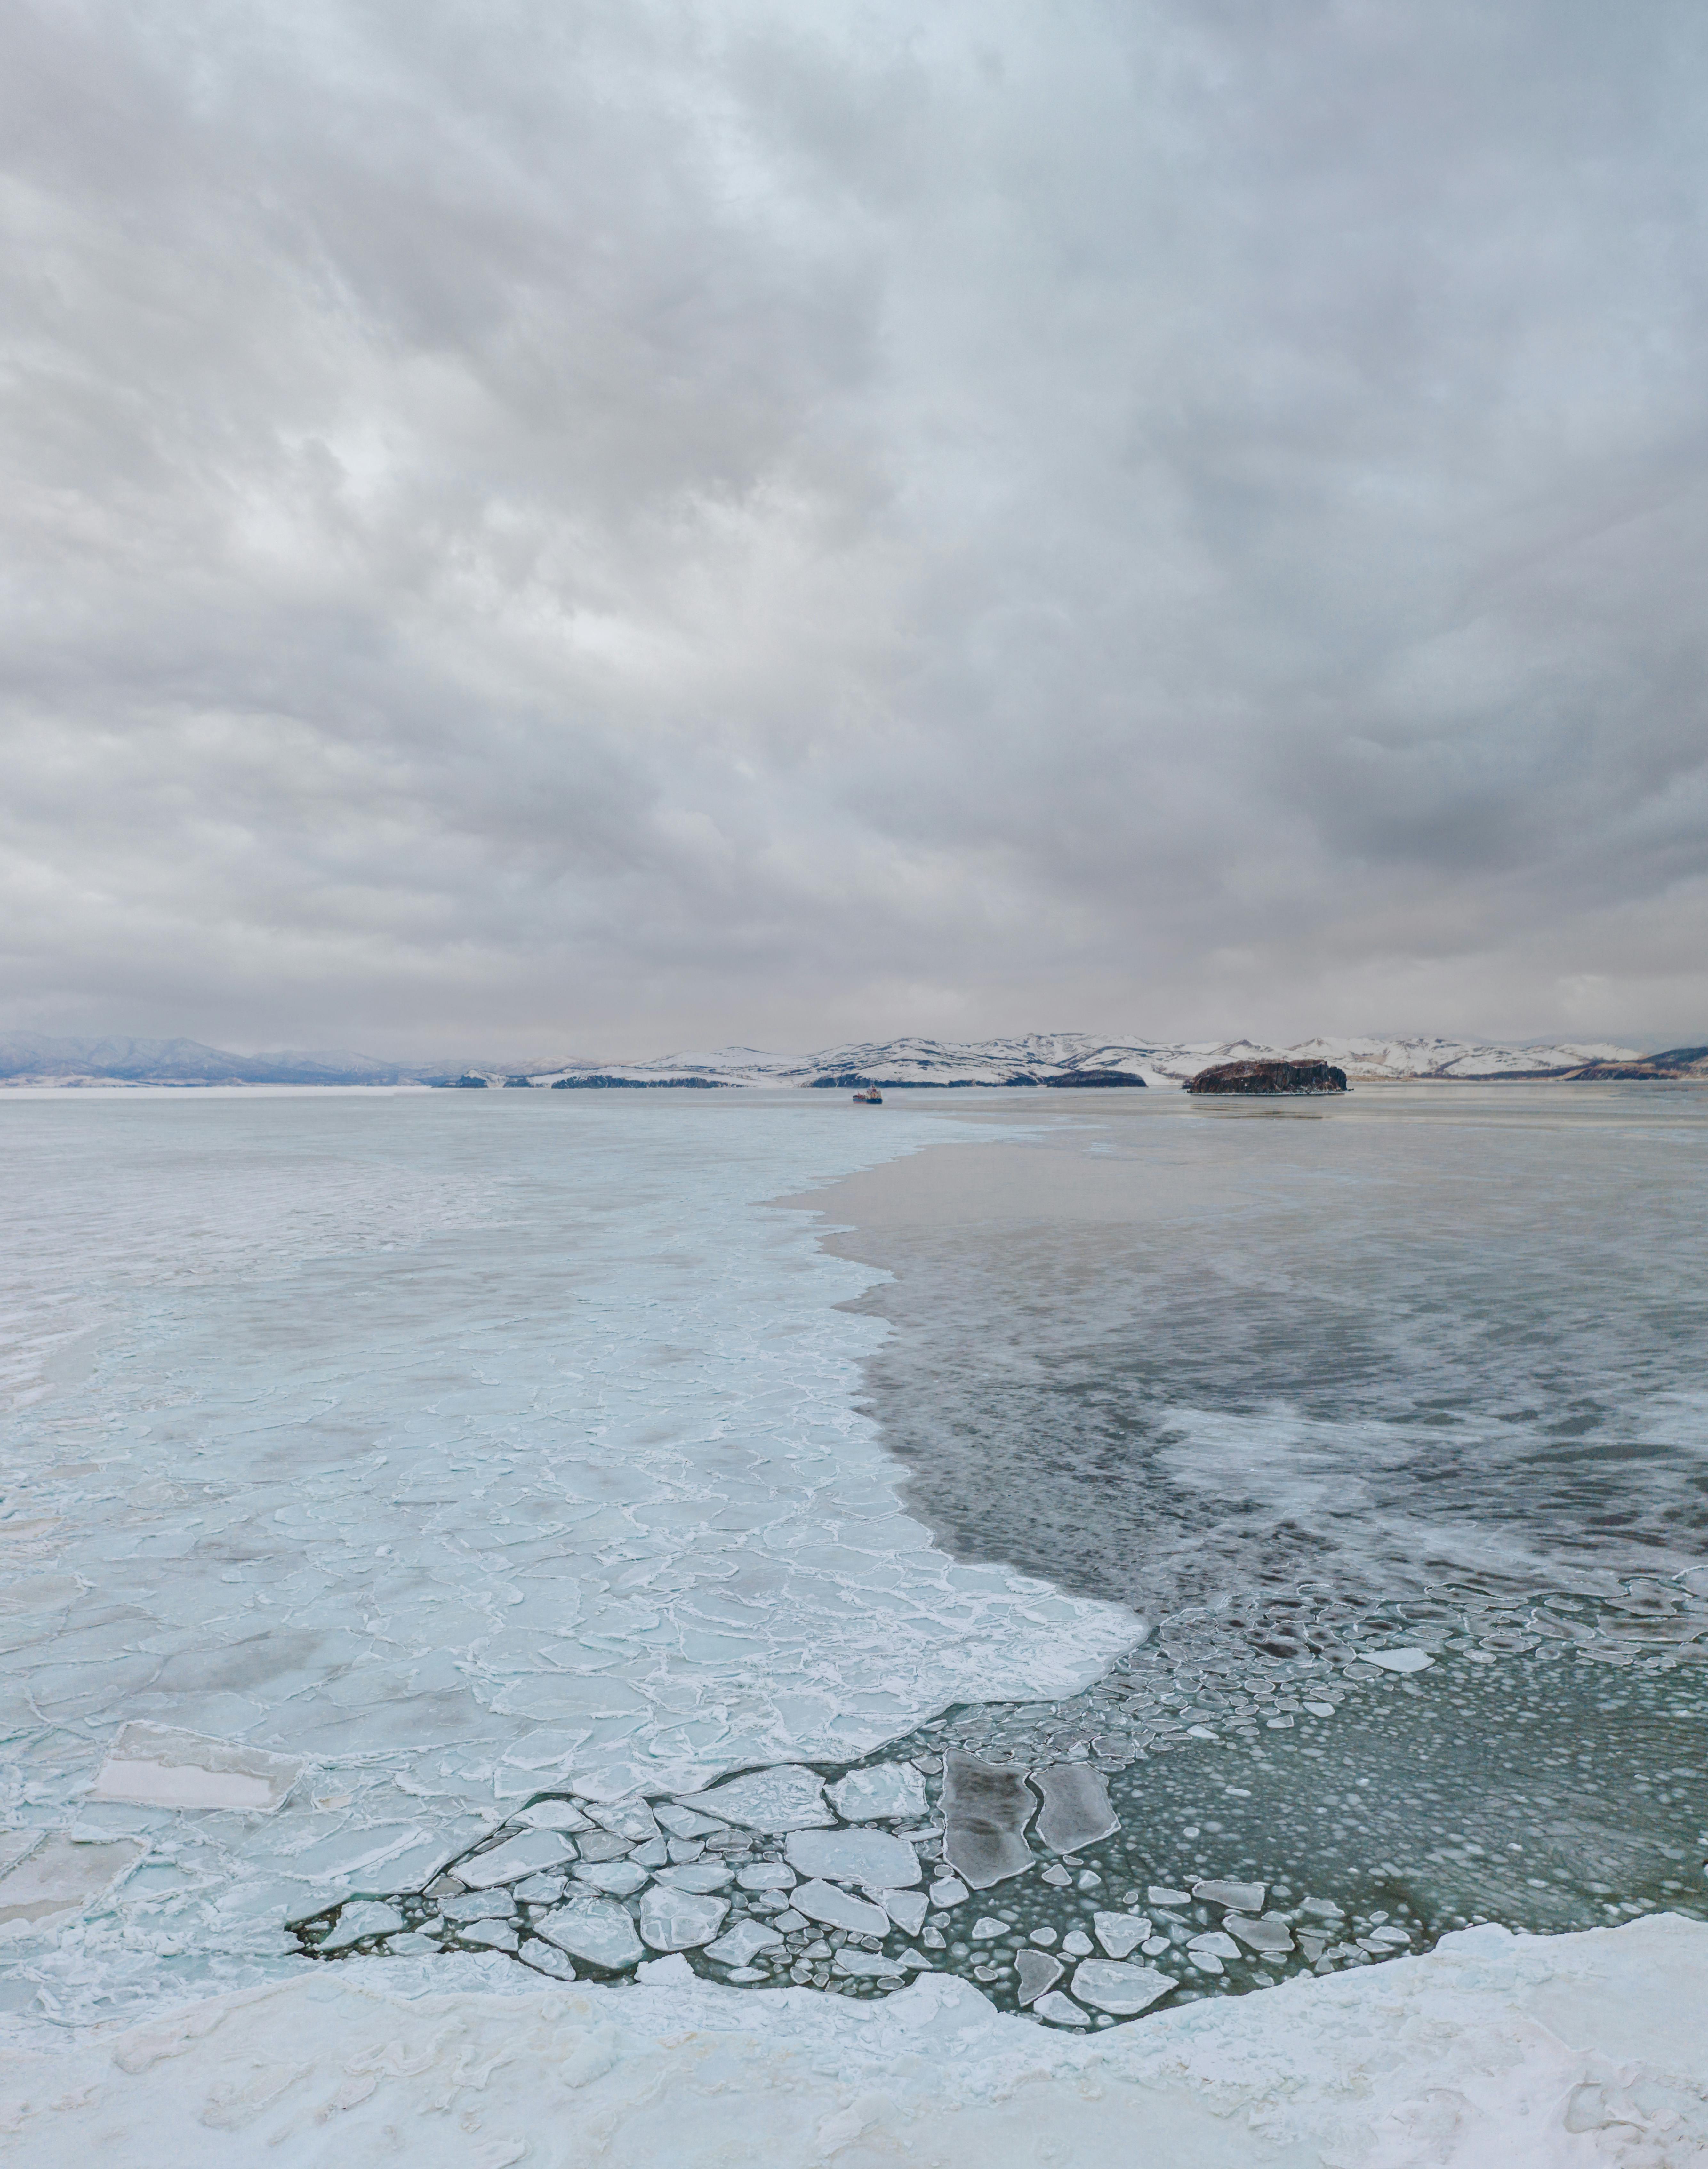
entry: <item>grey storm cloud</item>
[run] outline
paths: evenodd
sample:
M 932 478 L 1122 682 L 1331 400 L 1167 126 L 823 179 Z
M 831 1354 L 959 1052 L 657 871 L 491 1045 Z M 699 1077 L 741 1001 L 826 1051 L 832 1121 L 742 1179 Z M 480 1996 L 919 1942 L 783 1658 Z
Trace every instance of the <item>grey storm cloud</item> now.
M 1708 727 L 1705 727 L 1708 19 L 1699 6 L 1224 0 L 944 6 L 203 4 L 19 3 L 0 28 L 4 246 L 0 1024 L 44 1030 L 188 1032 L 229 1042 L 641 1054 L 714 1038 L 803 1047 L 849 1035 L 1080 1027 L 1177 1035 L 1378 1029 L 1699 1037 L 1708 1013 Z

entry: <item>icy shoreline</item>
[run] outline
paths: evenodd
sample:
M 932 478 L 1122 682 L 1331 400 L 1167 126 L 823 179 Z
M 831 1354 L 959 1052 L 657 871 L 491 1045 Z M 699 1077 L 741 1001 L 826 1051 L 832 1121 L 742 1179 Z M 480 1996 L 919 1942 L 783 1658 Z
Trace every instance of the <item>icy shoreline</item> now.
M 948 2169 L 1022 2169 L 1022 2165 L 1332 2165 L 1332 2169 L 1394 2169 L 1425 2161 L 1454 2169 L 1553 2169 L 1575 2164 L 1688 2169 L 1708 2150 L 1708 1924 L 1657 1915 L 1620 1928 L 1544 1939 L 1486 1927 L 1451 1936 L 1424 1957 L 1156 2016 L 1083 2039 L 999 2016 L 969 1984 L 929 1976 L 883 2003 L 864 2006 L 794 1989 L 755 1997 L 702 1981 L 511 1992 L 515 1974 L 500 1960 L 360 1961 L 286 1985 L 208 1999 L 141 2026 L 80 2028 L 56 2048 L 0 2046 L 0 2125 L 23 2163 L 169 2160 L 184 2169 L 248 2158 L 298 2163 L 610 2164 L 615 2169 L 734 2163 L 865 2169 L 904 2158 Z

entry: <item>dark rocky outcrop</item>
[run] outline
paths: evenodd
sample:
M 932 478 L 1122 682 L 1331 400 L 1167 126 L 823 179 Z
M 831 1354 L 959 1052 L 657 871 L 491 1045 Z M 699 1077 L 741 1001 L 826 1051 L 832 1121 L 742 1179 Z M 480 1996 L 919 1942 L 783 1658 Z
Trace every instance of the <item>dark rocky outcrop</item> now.
M 1145 1090 L 1145 1080 L 1137 1074 L 1120 1070 L 1094 1069 L 1065 1073 L 1044 1078 L 1042 1082 L 1049 1088 L 1059 1089 L 1076 1087 L 1098 1089 L 1135 1087 Z
M 1198 1074 L 1186 1083 L 1183 1090 L 1196 1094 L 1268 1095 L 1343 1093 L 1348 1089 L 1343 1069 L 1321 1061 L 1289 1061 L 1277 1059 L 1248 1059 L 1216 1064 Z
M 1636 1061 L 1591 1063 L 1565 1073 L 1563 1081 L 1699 1080 L 1708 1077 L 1708 1047 L 1684 1047 L 1670 1049 Z
M 585 1074 L 557 1079 L 551 1090 L 708 1090 L 736 1089 L 725 1080 L 698 1076 L 665 1078 L 637 1078 L 601 1074 Z

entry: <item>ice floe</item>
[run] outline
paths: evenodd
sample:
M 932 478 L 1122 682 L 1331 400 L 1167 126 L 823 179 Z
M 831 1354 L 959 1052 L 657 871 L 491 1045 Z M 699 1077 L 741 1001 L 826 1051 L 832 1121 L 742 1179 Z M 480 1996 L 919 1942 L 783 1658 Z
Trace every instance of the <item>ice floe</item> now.
M 803 1875 L 860 1884 L 885 1892 L 918 1884 L 921 1867 L 915 1847 L 899 1837 L 872 1830 L 807 1830 L 791 1834 L 785 1847 L 787 1863 Z
M 971 1889 L 982 1889 L 1026 1871 L 1034 1857 L 1022 1834 L 1036 1804 L 1021 1770 L 996 1767 L 974 1756 L 952 1752 L 946 1757 L 944 1796 L 946 1822 L 943 1857 Z
M 908 1761 L 889 1761 L 854 1771 L 830 1788 L 829 1797 L 836 1814 L 846 1822 L 915 1819 L 926 1814 L 926 1799 L 922 1773 Z
M 1100 1772 L 1086 1764 L 1054 1765 L 1034 1774 L 1032 1780 L 1043 1803 L 1036 1825 L 1041 1842 L 1059 1853 L 1074 1852 L 1112 1834 L 1119 1827 L 1119 1820 L 1112 1808 L 1106 1780 Z

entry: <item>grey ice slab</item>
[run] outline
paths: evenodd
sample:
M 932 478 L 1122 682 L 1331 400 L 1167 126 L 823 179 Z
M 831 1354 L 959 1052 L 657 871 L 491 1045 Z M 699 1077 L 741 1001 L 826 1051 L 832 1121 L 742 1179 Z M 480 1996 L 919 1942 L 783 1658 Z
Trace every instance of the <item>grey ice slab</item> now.
M 869 1953 L 861 1949 L 843 1948 L 835 1952 L 832 1962 L 835 1971 L 846 1974 L 870 1977 L 901 1974 L 905 1969 L 905 1960 L 879 1953 Z
M 536 1932 L 564 1951 L 610 1970 L 620 1970 L 635 1964 L 643 1953 L 632 1916 L 622 1906 L 609 1899 L 577 1896 L 534 1921 Z
M 660 1830 L 649 1805 L 645 1800 L 632 1799 L 610 1804 L 590 1804 L 587 1811 L 594 1822 L 607 1831 L 626 1838 L 634 1844 L 658 1838 Z
M 1031 2006 L 1060 1980 L 1065 1969 L 1060 1961 L 1036 1950 L 1024 1950 L 1019 1953 L 1017 1959 L 1019 1983 L 1018 2000 L 1022 2008 Z
M 898 1889 L 917 1884 L 921 1873 L 918 1857 L 910 1843 L 888 1833 L 866 1829 L 803 1830 L 790 1834 L 785 1848 L 789 1864 L 803 1875 L 861 1884 L 877 1889 Z
M 1268 1917 L 1253 1918 L 1230 1912 L 1225 1916 L 1223 1926 L 1227 1932 L 1252 1949 L 1266 1953 L 1287 1953 L 1294 1948 L 1290 1929 L 1285 1921 Z
M 1112 1808 L 1104 1774 L 1086 1764 L 1059 1764 L 1033 1773 L 1031 1781 L 1043 1802 L 1037 1826 L 1041 1842 L 1059 1853 L 1071 1853 L 1110 1836 L 1119 1828 L 1119 1819 Z
M 509 1917 L 513 1910 L 512 1895 L 508 1889 L 495 1889 L 487 1891 L 462 1893 L 448 1898 L 442 1902 L 440 1910 L 446 1919 L 460 1922 L 492 1917 Z
M 473 1922 L 460 1932 L 464 1942 L 512 1953 L 517 1951 L 519 1939 L 514 1928 L 508 1922 L 494 1920 Z
M 322 1953 L 348 1948 L 361 1939 L 401 1930 L 405 1924 L 401 1912 L 392 1905 L 377 1901 L 358 1901 L 344 1905 L 334 1926 L 318 1947 Z
M 727 1864 L 714 1860 L 665 1867 L 657 1872 L 656 1879 L 659 1883 L 684 1891 L 704 1895 L 727 1888 L 732 1879 L 732 1871 Z
M 889 1932 L 889 1916 L 881 1908 L 824 1881 L 811 1881 L 798 1886 L 791 1894 L 793 1909 L 807 1917 L 862 1935 L 882 1937 Z
M 532 1874 L 560 1866 L 574 1857 L 574 1843 L 555 1831 L 531 1829 L 478 1856 L 458 1862 L 452 1871 L 458 1879 L 472 1889 L 484 1889 L 517 1881 Z
M 1186 1946 L 1195 1956 L 1208 1955 L 1221 1959 L 1236 1958 L 1243 1955 L 1239 1944 L 1223 1931 L 1213 1931 L 1193 1937 Z
M 642 1895 L 639 1906 L 639 1924 L 642 1938 L 654 1949 L 666 1952 L 679 1951 L 709 1943 L 717 1935 L 729 1911 L 729 1901 L 720 1897 L 682 1890 L 656 1883 Z
M 885 1909 L 896 1926 L 910 1935 L 917 1935 L 924 1925 L 928 1906 L 927 1896 L 921 1891 L 886 1888 L 878 1893 Z
M 1150 1965 L 1135 1965 L 1098 1959 L 1086 1959 L 1076 1969 L 1071 1985 L 1074 1995 L 1081 2001 L 1117 2016 L 1131 2016 L 1141 2012 L 1178 1985 L 1176 1980 Z
M 1022 1834 L 1033 1808 L 1033 1798 L 1019 1771 L 995 1767 L 970 1755 L 952 1751 L 946 1758 L 944 1800 L 946 1826 L 942 1857 L 972 1889 L 982 1889 L 1025 1871 L 1034 1859 Z
M 776 1834 L 830 1825 L 835 1820 L 825 1801 L 823 1781 L 811 1770 L 798 1765 L 784 1765 L 737 1777 L 701 1793 L 678 1797 L 677 1805 L 748 1828 Z
M 1262 1905 L 1266 1888 L 1265 1884 L 1220 1880 L 1206 1880 L 1193 1883 L 1192 1895 L 1194 1898 L 1241 1912 L 1257 1913 Z M 1154 1889 L 1150 1894 L 1154 1901 L 1158 1898 Z
M 1089 2015 L 1066 1995 L 1056 1989 L 1038 1996 L 1032 2006 L 1035 2014 L 1056 2025 L 1082 2027 L 1091 2024 Z
M 1133 1950 L 1148 1939 L 1152 1931 L 1150 1920 L 1127 1913 L 1100 1911 L 1093 1914 L 1093 1927 L 1097 1939 L 1109 1958 L 1118 1961 L 1127 1958 Z
M 621 1859 L 601 1863 L 578 1862 L 571 1871 L 576 1881 L 613 1896 L 630 1896 L 645 1886 L 649 1879 L 647 1871 L 630 1859 Z
M 925 1815 L 928 1805 L 922 1775 L 910 1762 L 890 1762 L 853 1772 L 830 1788 L 830 1799 L 838 1815 L 846 1822 L 912 1819 Z
M 141 1721 L 131 1721 L 120 1728 L 95 1779 L 91 1798 L 182 1809 L 216 1809 L 271 1813 L 283 1802 L 303 1767 L 300 1760 Z
M 782 1948 L 783 1937 L 775 1928 L 752 1920 L 742 1920 L 705 1947 L 707 1956 L 729 1966 L 745 1967 L 759 1951 L 770 1948 Z
M 773 1891 L 791 1889 L 797 1879 L 795 1872 L 784 1863 L 766 1861 L 750 1863 L 739 1868 L 736 1879 L 743 1889 L 751 1891 Z
M 523 1962 L 552 1978 L 564 1981 L 572 1981 L 577 1978 L 574 1966 L 568 1956 L 552 1944 L 533 1936 L 521 1943 L 518 1953 Z
M 589 1825 L 588 1817 L 571 1803 L 562 1799 L 547 1799 L 536 1804 L 522 1810 L 514 1820 L 529 1827 L 570 1831 L 585 1830 Z
M 665 1803 L 653 1804 L 652 1813 L 661 1828 L 678 1839 L 691 1839 L 709 1836 L 726 1830 L 730 1826 L 726 1823 L 672 1804 Z
M 81 1907 L 99 1896 L 141 1855 L 142 1846 L 131 1841 L 87 1844 L 75 1842 L 64 1835 L 54 1834 L 0 1879 L 0 1924 L 17 1921 L 33 1921 Z

